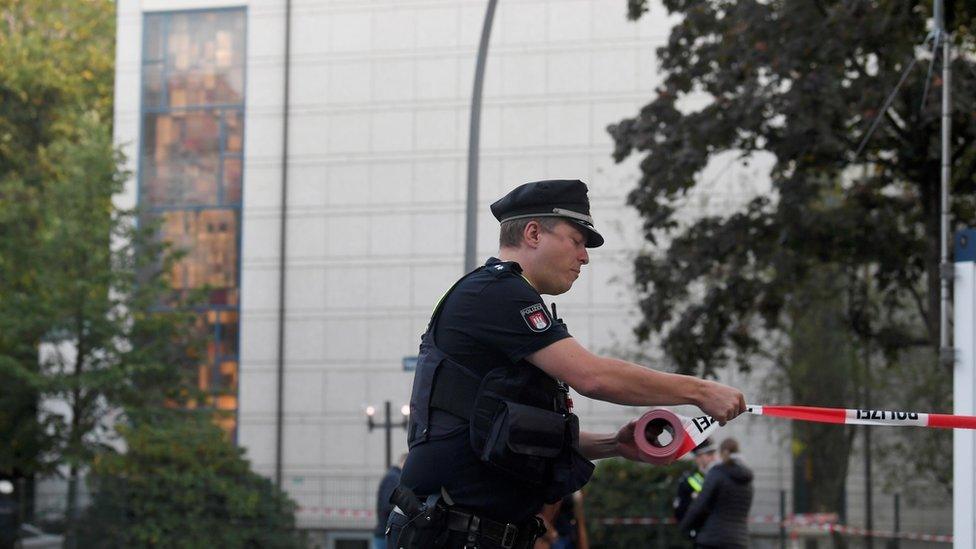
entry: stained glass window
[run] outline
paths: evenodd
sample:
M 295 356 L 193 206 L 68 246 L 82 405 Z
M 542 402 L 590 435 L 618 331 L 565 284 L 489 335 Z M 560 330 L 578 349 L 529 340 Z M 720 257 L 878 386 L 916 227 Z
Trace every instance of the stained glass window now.
M 198 387 L 209 395 L 207 405 L 217 411 L 217 421 L 233 439 L 236 435 L 237 410 L 241 199 L 243 171 L 245 49 L 245 9 L 219 9 L 145 14 L 142 71 L 142 134 L 139 173 L 139 202 L 151 218 L 159 223 L 161 237 L 186 253 L 170 272 L 177 291 L 206 290 L 207 302 L 200 312 L 198 328 L 207 335 L 207 353 L 196 373 Z

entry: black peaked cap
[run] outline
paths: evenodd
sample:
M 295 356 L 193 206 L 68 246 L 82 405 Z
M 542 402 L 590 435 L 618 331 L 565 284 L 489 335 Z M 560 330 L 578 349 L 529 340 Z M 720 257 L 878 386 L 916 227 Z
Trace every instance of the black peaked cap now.
M 546 180 L 522 184 L 491 205 L 491 210 L 496 219 L 502 222 L 513 219 L 536 217 L 559 217 L 576 224 L 586 236 L 586 247 L 593 248 L 601 246 L 605 239 L 595 230 L 590 212 L 587 186 L 581 180 Z
M 692 450 L 692 454 L 696 456 L 711 452 L 717 451 L 713 444 L 711 437 L 707 438 L 701 443 Z

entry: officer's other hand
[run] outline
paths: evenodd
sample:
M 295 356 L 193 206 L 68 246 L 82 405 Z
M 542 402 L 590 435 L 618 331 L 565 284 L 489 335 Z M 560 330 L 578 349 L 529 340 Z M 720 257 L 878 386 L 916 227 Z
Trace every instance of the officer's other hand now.
M 639 461 L 639 451 L 636 444 L 635 435 L 635 427 L 638 419 L 633 419 L 619 429 L 615 437 L 615 449 L 620 456 L 633 461 Z
M 745 411 L 746 407 L 744 395 L 738 389 L 719 383 L 707 380 L 702 380 L 704 384 L 701 399 L 698 405 L 705 413 L 718 421 L 721 426 Z

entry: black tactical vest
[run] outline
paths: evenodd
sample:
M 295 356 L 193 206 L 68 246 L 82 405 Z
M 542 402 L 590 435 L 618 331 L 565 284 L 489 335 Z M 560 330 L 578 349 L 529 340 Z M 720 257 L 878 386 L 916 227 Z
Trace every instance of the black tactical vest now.
M 439 315 L 447 298 L 457 285 L 476 270 L 459 280 L 444 296 L 435 309 L 421 342 L 410 403 L 408 445 L 412 448 L 431 439 L 432 411 L 440 410 L 450 415 L 455 422 L 467 421 L 471 448 L 482 462 L 519 480 L 539 487 L 545 491 L 547 502 L 552 502 L 580 488 L 591 476 L 593 465 L 578 453 L 579 420 L 567 407 L 568 387 L 532 365 L 504 363 L 482 375 L 454 360 L 437 347 L 434 336 Z

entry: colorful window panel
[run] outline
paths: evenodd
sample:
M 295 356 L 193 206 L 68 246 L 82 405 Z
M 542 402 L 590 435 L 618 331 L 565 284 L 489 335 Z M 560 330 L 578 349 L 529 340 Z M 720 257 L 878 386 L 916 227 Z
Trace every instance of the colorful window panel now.
M 246 14 L 244 8 L 150 13 L 145 15 L 142 72 L 142 137 L 139 173 L 139 202 L 160 225 L 159 237 L 172 243 L 185 254 L 170 273 L 177 290 L 184 292 L 207 289 L 207 302 L 200 314 L 199 328 L 207 334 L 207 351 L 197 368 L 197 386 L 208 394 L 207 406 L 217 411 L 215 419 L 233 438 L 236 432 L 238 369 L 239 252 L 243 166 Z

